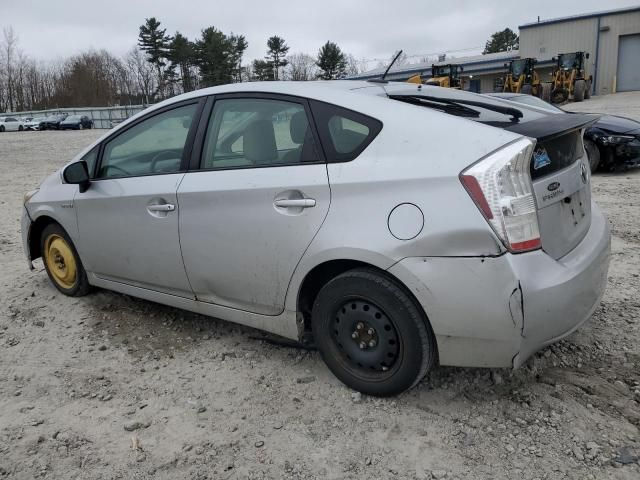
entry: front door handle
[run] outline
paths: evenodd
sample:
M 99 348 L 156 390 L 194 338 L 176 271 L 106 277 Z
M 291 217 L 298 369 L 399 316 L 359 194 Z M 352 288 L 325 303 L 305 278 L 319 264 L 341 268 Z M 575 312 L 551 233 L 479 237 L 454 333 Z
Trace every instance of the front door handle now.
M 276 207 L 287 208 L 308 208 L 315 207 L 316 203 L 316 200 L 311 198 L 304 198 L 302 199 L 287 199 L 275 200 L 274 203 Z
M 151 205 L 147 207 L 149 211 L 154 212 L 171 212 L 175 210 L 175 205 L 173 204 L 161 204 L 159 205 Z

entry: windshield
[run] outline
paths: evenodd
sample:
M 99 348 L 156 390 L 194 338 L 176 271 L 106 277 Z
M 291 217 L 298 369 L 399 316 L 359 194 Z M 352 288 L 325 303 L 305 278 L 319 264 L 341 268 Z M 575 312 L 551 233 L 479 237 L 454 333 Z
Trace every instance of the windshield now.
M 434 67 L 433 74 L 434 77 L 441 76 L 448 76 L 450 72 L 450 67 L 448 66 L 437 66 L 439 67 Z
M 556 112 L 561 113 L 567 113 L 561 109 L 555 106 L 550 104 L 539 98 L 529 95 L 519 95 L 511 97 L 502 97 L 510 101 L 545 109 Z
M 513 60 L 511 63 L 511 71 L 512 75 L 517 76 L 519 76 L 518 77 L 524 73 L 526 66 L 526 59 L 520 59 L 518 60 Z
M 529 108 L 525 105 L 517 107 L 512 103 L 493 97 L 489 97 L 453 89 L 432 88 L 427 91 L 399 85 L 395 86 L 388 85 L 385 89 L 390 97 L 395 100 L 400 100 L 427 108 L 439 110 L 449 114 L 460 116 L 481 123 L 497 127 L 505 127 L 520 123 L 525 123 L 547 117 L 549 114 L 537 109 Z M 445 99 L 438 104 L 433 98 L 438 97 Z M 425 95 L 431 99 L 424 99 Z M 422 101 L 419 97 L 423 97 Z
M 575 52 L 570 54 L 564 54 L 560 55 L 560 59 L 559 60 L 560 64 L 560 68 L 567 70 L 573 69 L 576 61 L 576 56 Z
M 81 117 L 80 115 L 73 115 L 66 118 L 65 121 L 79 121 Z

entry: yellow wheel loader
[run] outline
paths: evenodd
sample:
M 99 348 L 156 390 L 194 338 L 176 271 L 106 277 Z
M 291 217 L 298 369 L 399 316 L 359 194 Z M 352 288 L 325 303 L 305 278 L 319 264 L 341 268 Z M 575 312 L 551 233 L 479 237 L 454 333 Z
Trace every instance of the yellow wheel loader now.
M 536 59 L 532 58 L 520 58 L 504 64 L 507 71 L 503 85 L 503 92 L 528 94 L 536 96 L 548 102 L 551 98 L 552 84 L 541 82 L 538 74 L 535 69 Z
M 463 89 L 463 81 L 460 77 L 460 73 L 463 71 L 463 67 L 459 65 L 449 64 L 447 65 L 432 65 L 432 77 L 425 81 L 423 81 L 421 75 L 415 75 L 406 80 L 410 83 L 424 84 L 438 86 L 448 88 Z
M 586 76 L 585 67 L 585 59 L 589 59 L 589 53 L 583 52 L 574 52 L 570 53 L 563 53 L 554 58 L 556 65 L 553 74 L 553 90 L 551 99 L 553 103 L 562 103 L 572 97 L 574 102 L 579 102 L 585 99 L 589 99 L 591 95 L 592 76 Z

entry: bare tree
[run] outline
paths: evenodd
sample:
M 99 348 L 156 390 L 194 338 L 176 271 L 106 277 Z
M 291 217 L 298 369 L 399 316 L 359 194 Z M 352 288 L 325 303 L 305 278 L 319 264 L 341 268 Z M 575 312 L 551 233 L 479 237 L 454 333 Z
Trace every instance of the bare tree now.
M 4 96 L 4 110 L 15 111 L 15 64 L 17 53 L 17 48 L 18 38 L 11 26 L 3 28 L 2 51 L 0 61 L 2 64 L 2 76 Z
M 143 52 L 138 47 L 134 46 L 125 56 L 125 64 L 131 78 L 136 83 L 136 91 L 141 96 L 143 104 L 153 103 L 153 93 L 156 89 L 155 80 L 155 73 L 152 64 L 147 61 Z
M 364 59 L 357 59 L 354 55 L 350 54 L 345 54 L 346 66 L 346 75 L 356 75 L 361 73 L 367 70 L 367 61 Z
M 295 53 L 288 56 L 287 59 L 289 64 L 286 73 L 286 77 L 291 80 L 298 81 L 305 81 L 315 79 L 317 72 L 317 68 L 314 57 L 304 53 Z

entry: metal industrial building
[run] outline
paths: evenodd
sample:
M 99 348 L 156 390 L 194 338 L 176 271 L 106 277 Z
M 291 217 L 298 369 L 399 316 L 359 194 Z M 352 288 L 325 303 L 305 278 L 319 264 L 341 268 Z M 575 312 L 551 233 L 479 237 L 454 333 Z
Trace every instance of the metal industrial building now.
M 619 91 L 640 90 L 640 6 L 636 7 L 605 11 L 541 21 L 520 25 L 520 41 L 519 50 L 468 57 L 450 58 L 436 65 L 454 63 L 463 66 L 464 89 L 480 92 L 490 92 L 494 90 L 496 80 L 505 74 L 504 64 L 516 58 L 538 58 L 536 67 L 543 81 L 550 81 L 554 63 L 552 58 L 560 53 L 583 51 L 590 54 L 586 67 L 587 75 L 592 75 L 594 80 L 592 86 L 594 95 L 613 93 Z M 431 64 L 421 63 L 392 68 L 388 75 L 389 80 L 405 80 L 417 73 L 428 78 L 431 74 Z M 379 77 L 385 69 L 377 69 L 349 78 L 366 79 Z

